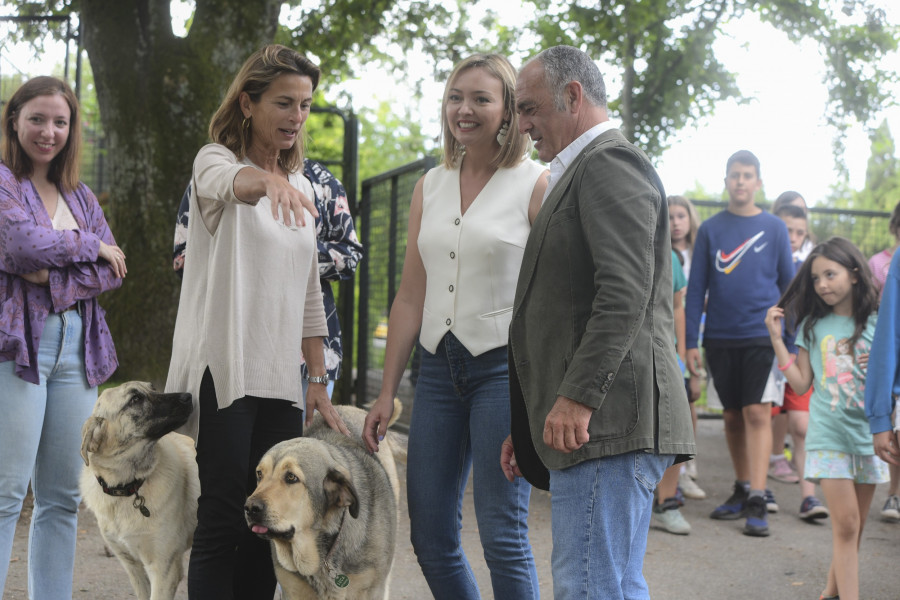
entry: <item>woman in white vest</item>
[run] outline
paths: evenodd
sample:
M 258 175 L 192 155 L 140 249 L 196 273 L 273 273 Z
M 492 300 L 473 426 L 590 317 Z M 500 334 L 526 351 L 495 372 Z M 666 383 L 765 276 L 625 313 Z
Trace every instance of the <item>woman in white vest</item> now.
M 191 600 L 272 599 L 276 586 L 269 543 L 252 533 L 244 520 L 243 503 L 255 487 L 255 468 L 264 453 L 275 444 L 302 434 L 301 347 L 308 364 L 311 384 L 307 396 L 307 424 L 317 408 L 332 427 L 348 433 L 327 397 L 322 337 L 328 334 L 318 274 L 313 191 L 303 173 L 302 132 L 319 78 L 319 68 L 299 53 L 279 45 L 270 45 L 251 55 L 238 73 L 209 126 L 212 143 L 200 149 L 193 168 L 188 245 L 166 391 L 190 391 L 196 408 L 183 431 L 196 439 L 201 492 L 188 576 L 188 594 Z
M 539 597 L 539 588 L 526 525 L 531 487 L 521 479 L 508 483 L 499 466 L 500 446 L 510 430 L 509 390 L 506 346 L 517 278 L 530 225 L 539 209 L 547 183 L 545 168 L 529 159 L 530 141 L 518 132 L 514 98 L 516 72 L 504 56 L 476 54 L 456 66 L 446 86 L 442 106 L 443 162 L 418 181 L 413 194 L 408 225 L 408 242 L 401 283 L 390 312 L 382 389 L 366 420 L 364 438 L 374 452 L 392 414 L 393 400 L 418 335 L 423 350 L 410 427 L 407 480 L 412 545 L 435 599 L 466 600 L 480 598 L 478 587 L 460 543 L 461 502 L 470 471 L 474 468 L 474 501 L 484 555 L 490 571 L 494 598 L 521 600 Z

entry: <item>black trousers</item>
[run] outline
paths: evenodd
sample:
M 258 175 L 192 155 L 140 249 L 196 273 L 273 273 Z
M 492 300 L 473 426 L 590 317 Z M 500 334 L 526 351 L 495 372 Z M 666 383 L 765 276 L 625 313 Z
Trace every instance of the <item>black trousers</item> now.
M 256 466 L 266 451 L 279 442 L 302 435 L 302 412 L 289 401 L 248 396 L 237 400 L 228 408 L 219 410 L 213 381 L 208 368 L 201 383 L 199 402 L 199 432 L 197 454 L 201 492 L 198 505 L 198 524 L 195 531 L 188 572 L 188 595 L 191 600 L 272 600 L 276 583 L 269 544 L 251 532 L 245 521 L 243 507 L 246 499 L 256 487 Z

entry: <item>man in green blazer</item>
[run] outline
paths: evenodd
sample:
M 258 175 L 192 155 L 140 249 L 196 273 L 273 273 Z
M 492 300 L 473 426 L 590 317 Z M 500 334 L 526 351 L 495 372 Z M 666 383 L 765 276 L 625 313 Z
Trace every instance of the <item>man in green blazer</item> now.
M 668 466 L 695 453 L 689 406 L 675 352 L 671 252 L 666 197 L 663 186 L 645 154 L 627 141 L 608 121 L 605 88 L 599 69 L 587 55 L 573 47 L 559 46 L 541 52 L 523 67 L 517 80 L 516 99 L 520 130 L 531 135 L 541 160 L 551 163 L 548 192 L 528 239 L 518 281 L 509 339 L 512 434 L 504 445 L 501 464 L 509 479 L 521 474 L 536 487 L 552 491 L 554 599 L 650 598 L 642 570 L 655 486 Z

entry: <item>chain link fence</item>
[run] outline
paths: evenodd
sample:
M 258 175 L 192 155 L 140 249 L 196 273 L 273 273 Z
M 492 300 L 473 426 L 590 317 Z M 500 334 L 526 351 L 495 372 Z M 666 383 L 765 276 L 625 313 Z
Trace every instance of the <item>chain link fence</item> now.
M 358 224 L 361 241 L 365 249 L 365 258 L 358 269 L 359 299 L 357 306 L 357 351 L 356 404 L 363 406 L 377 397 L 381 382 L 389 311 L 400 282 L 407 241 L 407 227 L 410 201 L 416 183 L 423 173 L 435 165 L 435 158 L 427 157 L 420 160 L 363 181 Z M 398 393 L 404 404 L 411 402 L 415 369 L 412 363 Z

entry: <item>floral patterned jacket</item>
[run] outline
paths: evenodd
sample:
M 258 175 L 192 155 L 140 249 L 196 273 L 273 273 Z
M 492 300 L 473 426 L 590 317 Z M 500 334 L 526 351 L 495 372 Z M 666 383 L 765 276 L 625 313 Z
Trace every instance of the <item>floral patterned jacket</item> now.
M 316 228 L 318 243 L 318 264 L 328 328 L 328 336 L 324 341 L 325 364 L 330 379 L 334 381 L 339 377 L 342 357 L 341 330 L 334 295 L 330 282 L 351 279 L 362 257 L 363 248 L 357 237 L 347 201 L 345 189 L 339 180 L 321 163 L 308 159 L 304 159 L 304 175 L 312 184 L 315 196 L 315 204 L 320 216 L 316 218 Z M 188 234 L 190 183 L 179 206 L 174 235 L 173 268 L 180 278 L 183 271 Z M 304 376 L 307 375 L 304 364 Z

